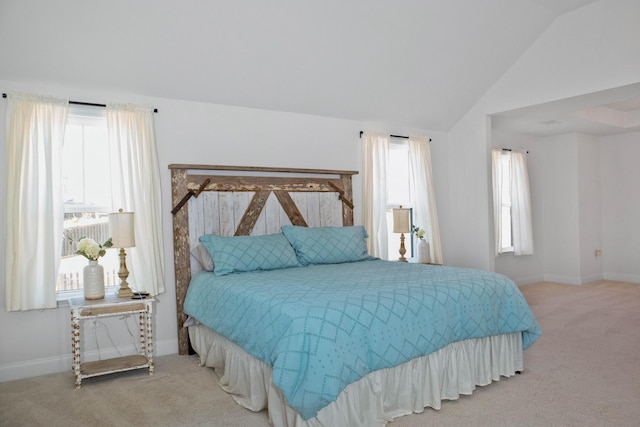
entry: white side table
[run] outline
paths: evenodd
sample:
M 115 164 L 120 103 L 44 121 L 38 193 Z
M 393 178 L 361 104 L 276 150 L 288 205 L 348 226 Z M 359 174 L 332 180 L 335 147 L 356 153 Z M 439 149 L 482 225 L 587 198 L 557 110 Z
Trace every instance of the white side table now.
M 82 379 L 102 375 L 142 368 L 148 368 L 149 374 L 153 374 L 154 369 L 152 341 L 152 310 L 155 299 L 151 297 L 141 299 L 119 298 L 115 295 L 109 295 L 101 300 L 86 300 L 82 298 L 74 298 L 69 300 L 71 312 L 71 324 L 73 363 L 73 370 L 75 374 L 76 388 L 80 388 Z M 81 362 L 80 342 L 81 338 L 81 320 L 130 314 L 139 314 L 140 339 L 140 354 L 88 362 Z

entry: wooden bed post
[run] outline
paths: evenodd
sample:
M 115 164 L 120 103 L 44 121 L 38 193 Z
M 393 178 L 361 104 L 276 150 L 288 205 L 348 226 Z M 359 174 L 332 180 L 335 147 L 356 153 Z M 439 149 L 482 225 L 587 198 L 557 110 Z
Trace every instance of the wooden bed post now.
M 174 265 L 176 288 L 176 299 L 178 334 L 178 340 L 179 354 L 182 355 L 188 354 L 189 345 L 188 330 L 182 326 L 188 317 L 183 311 L 183 305 L 186 295 L 191 275 L 190 266 L 190 252 L 188 210 L 188 205 L 185 205 L 173 215 L 174 260 Z M 175 169 L 171 168 L 172 180 L 172 205 L 175 206 L 179 203 L 184 195 L 188 192 L 187 169 Z
M 352 182 L 352 174 L 341 174 L 340 179 L 344 193 L 344 197 L 348 200 L 353 201 Z M 343 222 L 343 226 L 352 226 L 354 223 L 353 209 L 343 202 L 342 204 Z

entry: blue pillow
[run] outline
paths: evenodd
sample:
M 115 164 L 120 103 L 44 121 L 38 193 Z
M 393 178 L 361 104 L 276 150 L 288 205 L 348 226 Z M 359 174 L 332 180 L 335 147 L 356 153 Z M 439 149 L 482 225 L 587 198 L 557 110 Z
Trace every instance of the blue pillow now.
M 302 265 L 342 263 L 360 261 L 374 258 L 368 255 L 366 243 L 367 234 L 363 226 L 327 227 L 307 227 L 287 225 L 281 227 L 282 231 L 295 250 L 299 261 Z
M 295 253 L 289 242 L 282 233 L 268 235 L 252 236 L 227 236 L 203 235 L 199 239 L 211 255 L 214 261 L 214 274 L 220 276 L 238 272 L 244 272 L 260 270 L 273 270 L 300 266 Z

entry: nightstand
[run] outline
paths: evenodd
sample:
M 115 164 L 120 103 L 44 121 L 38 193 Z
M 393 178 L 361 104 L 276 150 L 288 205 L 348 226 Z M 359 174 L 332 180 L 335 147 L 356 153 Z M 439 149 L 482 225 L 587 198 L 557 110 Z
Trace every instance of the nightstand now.
M 73 366 L 76 388 L 80 388 L 82 379 L 102 375 L 143 368 L 148 368 L 149 375 L 153 374 L 154 369 L 152 339 L 152 310 L 155 299 L 150 297 L 143 299 L 119 298 L 115 295 L 109 295 L 101 300 L 86 300 L 82 298 L 70 299 L 72 344 Z M 81 320 L 92 319 L 103 317 L 128 315 L 139 314 L 140 342 L 140 354 L 88 362 L 81 362 L 80 342 L 81 338 Z

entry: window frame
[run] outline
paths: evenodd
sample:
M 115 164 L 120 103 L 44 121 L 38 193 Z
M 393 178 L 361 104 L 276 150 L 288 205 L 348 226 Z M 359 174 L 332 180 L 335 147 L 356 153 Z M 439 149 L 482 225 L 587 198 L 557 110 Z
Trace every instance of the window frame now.
M 102 107 L 79 105 L 70 105 L 67 117 L 65 132 L 65 146 L 69 132 L 69 126 L 81 126 L 81 138 L 82 162 L 86 164 L 87 160 L 85 153 L 88 148 L 86 144 L 91 144 L 90 137 L 86 135 L 86 127 L 100 128 L 103 133 L 100 143 L 109 144 L 107 133 L 106 110 Z M 59 267 L 55 283 L 56 301 L 83 296 L 82 270 L 81 263 L 86 264 L 87 260 L 80 255 L 70 255 L 62 248 Z M 86 226 L 108 223 L 106 216 L 112 209 L 108 204 L 87 202 L 87 189 L 82 183 L 82 201 L 78 203 L 70 203 L 63 199 L 63 205 L 65 222 L 70 220 L 69 216 L 80 217 L 87 215 L 94 215 L 103 221 L 90 221 Z M 115 248 L 109 248 L 106 255 L 100 258 L 105 269 L 105 292 L 112 293 L 116 292 L 119 286 L 119 280 L 117 273 L 119 266 L 119 257 Z M 63 148 L 62 172 L 64 181 L 65 172 L 69 167 L 70 157 L 65 157 L 64 146 Z M 92 173 L 96 167 L 83 168 L 82 174 L 80 179 L 84 180 L 87 173 Z M 69 239 L 69 227 L 63 226 L 64 239 Z M 70 289 L 65 289 L 63 283 L 65 279 L 71 282 Z M 107 239 L 95 239 L 98 244 L 104 244 Z M 105 179 L 111 180 L 110 174 L 106 174 Z M 68 194 L 64 193 L 63 198 L 67 198 Z M 68 267 L 63 269 L 63 263 Z M 75 238 L 85 237 L 79 235 Z M 75 286 L 74 283 L 81 283 Z
M 506 254 L 513 253 L 515 250 L 513 240 L 513 231 L 512 227 L 513 221 L 513 214 L 511 196 L 511 151 L 507 150 L 502 150 L 500 159 L 501 161 L 500 167 L 502 168 L 502 182 L 500 183 L 501 197 L 501 209 L 502 241 L 500 244 L 502 254 Z M 505 231 L 508 231 L 508 236 L 509 244 L 505 247 Z M 505 212 L 505 209 L 508 209 L 508 216 Z
M 404 139 L 398 141 L 389 141 L 388 148 L 388 158 L 387 187 L 387 198 L 386 212 L 387 226 L 388 256 L 389 260 L 394 260 L 399 258 L 400 237 L 399 233 L 393 233 L 393 217 L 392 210 L 401 207 L 410 209 L 410 218 L 411 230 L 413 230 L 415 201 L 413 197 L 414 190 L 412 184 L 409 170 L 410 166 L 410 153 L 408 140 Z M 399 170 L 391 166 L 391 154 L 393 150 L 406 152 L 406 165 L 400 169 L 406 172 L 407 200 L 392 200 L 389 196 L 391 188 L 389 187 L 391 182 L 389 178 L 393 171 Z M 405 235 L 405 248 L 407 251 L 406 258 L 413 258 L 415 254 L 413 231 Z

